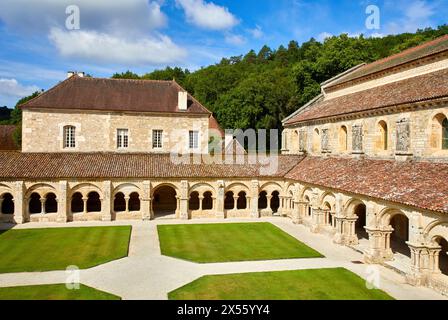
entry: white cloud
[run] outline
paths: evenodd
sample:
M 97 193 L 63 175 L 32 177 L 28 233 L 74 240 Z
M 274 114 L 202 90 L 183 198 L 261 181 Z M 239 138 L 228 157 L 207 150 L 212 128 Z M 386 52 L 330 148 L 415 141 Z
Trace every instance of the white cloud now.
M 257 26 L 253 29 L 250 29 L 249 32 L 252 36 L 253 38 L 258 39 L 262 38 L 264 35 L 264 33 L 262 29 L 259 25 L 255 25 Z
M 437 11 L 437 7 L 441 2 L 436 2 L 430 3 L 424 0 L 400 0 L 398 1 L 389 1 L 385 4 L 389 7 L 399 11 L 401 17 L 388 23 L 385 28 L 386 34 L 396 34 L 406 32 L 415 32 L 417 29 L 427 27 L 433 25 L 431 20 Z
M 0 96 L 4 97 L 13 98 L 21 98 L 29 95 L 33 93 L 34 92 L 39 90 L 39 87 L 32 85 L 34 86 L 25 86 L 19 83 L 16 79 L 12 79 L 0 78 Z
M 333 36 L 333 34 L 327 32 L 324 32 L 320 33 L 317 37 L 317 39 L 319 42 L 323 42 L 326 41 L 324 40 Z
M 49 37 L 50 41 L 54 44 L 61 55 L 65 57 L 80 59 L 98 63 L 115 63 L 129 65 L 136 65 L 149 64 L 156 65 L 167 64 L 172 62 L 181 61 L 186 55 L 186 51 L 182 48 L 173 43 L 169 37 L 162 35 L 157 35 L 150 37 L 135 40 L 127 39 L 104 33 L 100 33 L 95 31 L 67 31 L 57 28 L 53 28 L 50 33 Z
M 161 11 L 160 3 L 155 1 L 141 0 L 128 0 L 124 1 L 118 0 L 41 0 L 37 1 L 23 0 L 2 0 L 0 3 L 0 19 L 9 27 L 16 32 L 41 33 L 47 33 L 51 28 L 65 26 L 65 22 L 68 16 L 66 13 L 67 6 L 72 5 L 78 6 L 80 10 L 80 23 L 81 29 L 86 29 L 112 33 L 140 33 L 166 26 L 167 18 Z
M 233 45 L 239 46 L 244 44 L 246 43 L 246 39 L 243 36 L 234 34 L 227 34 L 225 37 L 226 44 L 227 43 Z
M 188 22 L 202 28 L 214 30 L 224 30 L 232 28 L 239 23 L 239 20 L 225 7 L 217 5 L 211 2 L 206 2 L 203 0 L 176 0 L 176 2 L 184 11 Z

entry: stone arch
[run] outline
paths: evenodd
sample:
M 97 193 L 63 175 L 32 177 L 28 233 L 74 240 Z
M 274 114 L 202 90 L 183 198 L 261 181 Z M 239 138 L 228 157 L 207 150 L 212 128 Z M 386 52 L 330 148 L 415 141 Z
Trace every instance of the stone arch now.
M 103 193 L 100 187 L 97 185 L 93 183 L 81 183 L 72 187 L 70 191 L 70 199 L 75 193 L 79 192 L 85 198 L 87 198 L 89 193 L 93 191 L 97 192 L 100 196 L 101 199 L 103 199 Z
M 213 210 L 213 193 L 210 191 L 206 191 L 208 192 L 205 192 L 203 196 L 204 196 L 203 200 L 202 209 L 205 210 Z
M 348 150 L 348 130 L 347 126 L 343 125 L 339 128 L 338 138 L 339 142 L 339 151 L 344 152 Z
M 400 253 L 406 256 L 410 257 L 410 250 L 407 244 L 409 240 L 409 219 L 408 215 L 404 212 L 398 209 L 390 208 L 384 208 L 378 216 L 379 225 L 382 229 L 386 229 L 390 228 L 392 232 L 390 236 L 390 248 L 393 253 Z
M 224 205 L 224 209 L 227 210 L 232 210 L 235 208 L 234 197 L 234 192 L 232 191 L 227 191 L 225 194 Z
M 271 194 L 271 209 L 273 213 L 277 213 L 279 210 L 281 206 L 280 199 L 280 192 L 278 191 L 273 191 Z
M 29 195 L 28 200 L 28 213 L 31 214 L 38 214 L 42 213 L 42 209 L 41 195 L 37 192 L 33 192 Z
M 0 196 L 0 214 L 5 214 L 9 215 L 14 214 L 15 211 L 14 198 L 11 192 L 2 192 Z
M 124 196 L 130 196 L 132 193 L 137 192 L 139 195 L 142 194 L 141 188 L 136 185 L 137 184 L 129 183 L 124 183 L 115 187 L 112 193 L 114 197 L 117 193 L 121 192 Z
M 87 212 L 101 212 L 102 208 L 101 198 L 100 194 L 96 191 L 90 191 L 87 195 L 87 204 L 86 202 L 87 208 Z
M 358 239 L 368 239 L 368 235 L 365 229 L 367 222 L 367 207 L 365 203 L 360 199 L 352 198 L 346 203 L 344 212 L 346 217 L 357 218 L 355 225 L 355 233 Z
M 57 213 L 58 211 L 58 205 L 56 193 L 50 192 L 45 195 L 45 213 Z
M 240 191 L 238 194 L 237 206 L 237 210 L 243 210 L 247 209 L 248 206 L 247 195 L 245 191 Z
M 126 210 L 126 204 L 125 195 L 123 192 L 119 191 L 114 194 L 113 209 L 114 212 L 125 212 Z
M 190 194 L 193 192 L 197 191 L 201 197 L 202 196 L 207 192 L 211 192 L 212 193 L 212 197 L 216 197 L 216 191 L 214 187 L 211 184 L 207 183 L 197 183 L 190 187 Z
M 236 182 L 235 182 L 226 187 L 225 192 L 231 191 L 235 194 L 237 194 L 242 191 L 245 191 L 249 195 L 250 187 L 244 183 Z
M 272 194 L 272 192 L 277 191 L 280 195 L 283 189 L 281 185 L 279 183 L 275 182 L 266 182 L 268 183 L 264 183 L 260 188 L 261 191 L 265 191 L 269 194 Z
M 84 208 L 84 205 L 83 196 L 81 192 L 76 192 L 72 195 L 71 200 L 71 202 L 70 209 L 72 213 L 79 213 L 83 212 Z
M 323 192 L 319 198 L 319 203 L 321 206 L 326 202 L 330 204 L 330 208 L 333 212 L 335 210 L 336 198 L 336 197 L 332 192 L 326 191 L 327 192 Z
M 38 183 L 40 184 L 35 184 L 29 187 L 26 192 L 25 194 L 25 198 L 29 198 L 33 193 L 35 193 L 39 194 L 41 198 L 45 198 L 48 193 L 57 193 L 57 191 L 56 187 L 50 184 L 42 183 Z
M 268 205 L 267 197 L 267 193 L 266 191 L 262 191 L 259 193 L 258 202 L 258 209 L 261 210 L 267 209 Z
M 141 206 L 140 195 L 138 192 L 134 191 L 129 196 L 128 208 L 130 212 L 137 212 L 141 210 Z
M 448 242 L 446 238 L 442 236 L 436 235 L 438 236 L 434 236 L 431 240 L 431 245 L 434 247 L 440 247 L 440 250 L 438 260 L 438 266 L 439 270 L 443 275 L 448 276 Z
M 448 116 L 443 113 L 438 113 L 432 117 L 431 124 L 431 129 L 430 144 L 431 148 L 441 150 L 448 150 Z
M 189 210 L 193 211 L 201 209 L 200 208 L 200 201 L 199 197 L 200 195 L 198 191 L 194 191 L 190 193 L 189 200 Z
M 320 131 L 318 128 L 315 128 L 313 131 L 312 145 L 312 149 L 314 153 L 315 153 L 319 152 L 321 148 L 321 144 Z
M 164 217 L 176 214 L 175 213 L 178 208 L 178 203 L 177 199 L 178 193 L 176 186 L 172 184 L 163 184 L 159 185 L 153 190 L 152 195 L 152 200 L 153 198 L 152 204 L 153 210 L 155 217 Z
M 378 136 L 377 143 L 376 141 L 376 146 L 377 150 L 381 151 L 385 151 L 388 150 L 389 146 L 389 138 L 388 133 L 389 135 L 388 125 L 386 121 L 384 120 L 380 120 L 377 124 Z

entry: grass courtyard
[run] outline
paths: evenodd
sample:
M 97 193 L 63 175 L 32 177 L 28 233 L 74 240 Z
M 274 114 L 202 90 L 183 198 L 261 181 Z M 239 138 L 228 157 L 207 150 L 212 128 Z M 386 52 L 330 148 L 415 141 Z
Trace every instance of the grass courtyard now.
M 0 300 L 121 300 L 121 298 L 117 296 L 101 291 L 92 288 L 81 284 L 79 290 L 68 290 L 64 284 L 58 284 L 56 285 L 44 285 L 32 286 L 16 287 L 0 288 Z
M 306 270 L 240 274 L 209 276 L 203 277 L 168 294 L 169 300 L 285 300 L 394 300 L 386 293 L 378 289 L 371 290 L 367 289 L 365 280 L 353 273 L 343 268 Z
M 127 256 L 131 231 L 129 226 L 123 227 L 96 227 L 74 228 L 30 229 L 0 231 L 0 273 L 25 272 L 64 270 L 69 266 L 76 266 L 81 269 L 89 268 Z
M 285 259 L 308 258 L 318 258 L 323 257 L 320 253 L 309 247 L 270 223 L 222 223 L 220 224 L 172 225 L 159 225 L 158 230 L 160 241 L 161 251 L 163 255 L 174 257 L 200 263 L 207 263 Z

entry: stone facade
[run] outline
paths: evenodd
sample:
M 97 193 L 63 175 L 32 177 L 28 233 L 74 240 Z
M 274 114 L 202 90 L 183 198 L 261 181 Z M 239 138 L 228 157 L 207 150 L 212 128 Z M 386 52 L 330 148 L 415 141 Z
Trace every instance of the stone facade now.
M 182 114 L 158 114 L 103 112 L 95 112 L 56 110 L 47 110 L 23 109 L 22 152 L 123 152 L 168 153 L 174 150 L 184 153 L 190 152 L 188 139 L 190 130 L 200 132 L 200 147 L 193 152 L 208 153 L 209 125 L 209 115 L 198 116 Z M 76 130 L 76 148 L 64 149 L 63 144 L 63 126 L 74 126 Z M 129 147 L 122 150 L 117 149 L 117 129 L 128 129 L 129 137 Z M 163 147 L 159 149 L 153 149 L 152 138 L 153 130 L 163 130 Z

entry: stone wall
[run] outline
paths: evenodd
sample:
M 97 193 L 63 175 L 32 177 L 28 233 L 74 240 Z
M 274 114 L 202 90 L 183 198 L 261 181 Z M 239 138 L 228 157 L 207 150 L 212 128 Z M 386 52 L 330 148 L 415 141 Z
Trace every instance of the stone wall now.
M 207 153 L 208 143 L 208 115 L 198 116 L 184 115 L 180 116 L 172 115 L 158 115 L 131 113 L 89 112 L 78 112 L 35 110 L 23 110 L 22 152 L 121 152 L 143 152 L 168 153 L 178 145 L 180 146 L 180 152 L 188 152 L 188 132 L 192 130 L 200 132 L 200 150 L 195 152 Z M 76 147 L 72 149 L 63 149 L 63 127 L 68 125 L 76 127 Z M 117 129 L 129 129 L 129 147 L 124 150 L 117 150 Z M 152 149 L 152 130 L 163 130 L 163 149 Z

